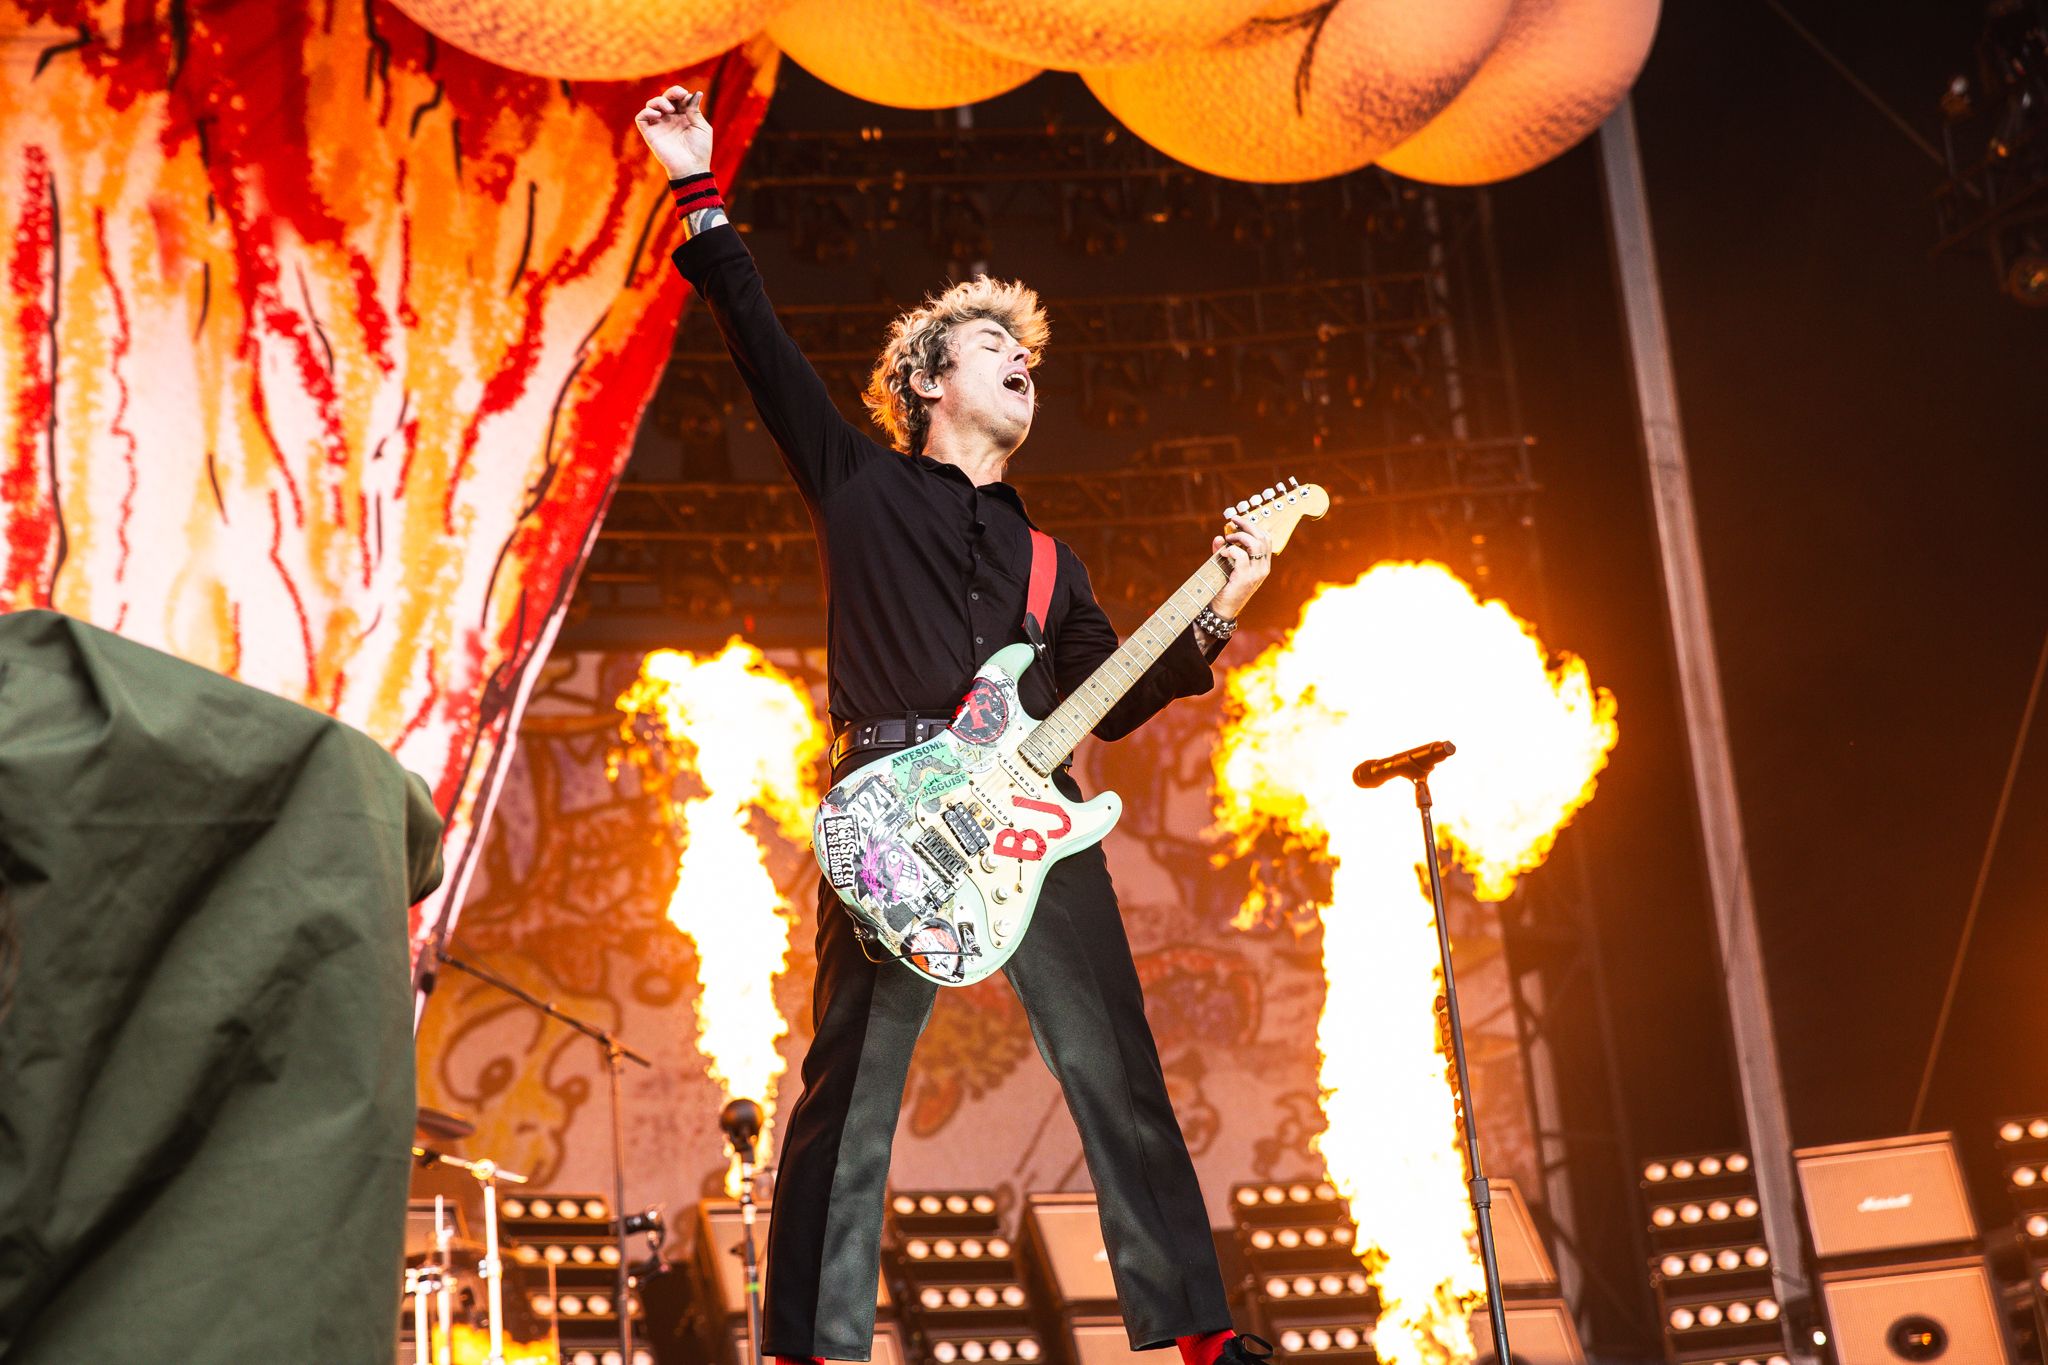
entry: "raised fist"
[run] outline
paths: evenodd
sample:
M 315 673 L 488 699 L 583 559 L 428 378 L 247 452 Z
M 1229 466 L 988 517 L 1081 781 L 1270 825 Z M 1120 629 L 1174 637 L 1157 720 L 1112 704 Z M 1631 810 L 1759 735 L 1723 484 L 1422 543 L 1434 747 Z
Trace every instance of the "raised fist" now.
M 672 179 L 708 171 L 711 165 L 713 135 L 711 125 L 701 112 L 705 92 L 689 92 L 680 86 L 671 86 L 647 102 L 634 120 L 651 151 Z

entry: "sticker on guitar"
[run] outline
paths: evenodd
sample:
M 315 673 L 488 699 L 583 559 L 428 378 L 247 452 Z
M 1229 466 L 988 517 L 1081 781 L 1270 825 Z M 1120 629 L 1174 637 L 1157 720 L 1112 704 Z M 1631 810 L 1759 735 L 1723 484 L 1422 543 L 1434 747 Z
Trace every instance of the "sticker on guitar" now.
M 1041 801 L 1019 795 L 1012 795 L 1012 804 L 1020 808 L 1054 816 L 1058 822 L 1057 827 L 1049 830 L 1006 828 L 997 832 L 994 838 L 992 850 L 996 856 L 1016 858 L 1021 861 L 1037 861 L 1043 859 L 1050 843 L 1067 835 L 1072 830 L 1072 821 L 1065 808 L 1053 802 Z
M 961 740 L 978 745 L 991 744 L 1001 737 L 1008 725 L 1010 709 L 1005 690 L 989 677 L 977 677 L 965 696 L 950 728 Z

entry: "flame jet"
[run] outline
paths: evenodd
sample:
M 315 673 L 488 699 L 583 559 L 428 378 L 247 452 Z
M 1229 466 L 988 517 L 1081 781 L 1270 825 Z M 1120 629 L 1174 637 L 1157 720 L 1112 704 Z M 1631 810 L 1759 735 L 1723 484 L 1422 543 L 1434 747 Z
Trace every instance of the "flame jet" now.
M 760 1101 L 765 1116 L 760 1150 L 772 1152 L 767 1125 L 776 1085 L 786 1066 L 777 1044 L 789 1031 L 775 999 L 774 983 L 786 969 L 795 910 L 784 902 L 765 866 L 765 850 L 752 829 L 753 813 L 763 813 L 783 838 L 807 841 L 826 733 L 802 684 L 777 670 L 756 648 L 736 638 L 712 657 L 662 649 L 647 656 L 635 682 L 619 699 L 628 759 L 641 768 L 648 790 L 664 802 L 679 837 L 678 878 L 666 915 L 696 946 L 699 982 L 697 1048 L 728 1095 Z
M 1431 904 L 1417 850 L 1419 827 L 1409 782 L 1362 791 L 1350 781 L 1354 762 L 1444 738 L 1459 751 L 1431 777 L 1438 831 L 1483 900 L 1504 900 L 1518 875 L 1542 863 L 1561 827 L 1588 799 L 1618 735 L 1613 696 L 1593 687 L 1582 661 L 1562 655 L 1553 668 L 1533 630 L 1497 600 L 1483 602 L 1446 567 L 1432 563 L 1386 563 L 1344 586 L 1326 586 L 1308 603 L 1294 632 L 1227 679 L 1228 720 L 1214 759 L 1219 824 L 1242 853 L 1267 828 L 1325 858 L 1331 869 L 1329 901 L 1319 907 L 1328 992 L 1317 1030 L 1325 1130 L 1314 1142 L 1360 1230 L 1355 1246 L 1382 1299 L 1375 1349 L 1385 1365 L 1461 1365 L 1476 1358 L 1467 1318 L 1484 1296 L 1460 1143 L 1459 1109 L 1434 1007 L 1441 983 Z

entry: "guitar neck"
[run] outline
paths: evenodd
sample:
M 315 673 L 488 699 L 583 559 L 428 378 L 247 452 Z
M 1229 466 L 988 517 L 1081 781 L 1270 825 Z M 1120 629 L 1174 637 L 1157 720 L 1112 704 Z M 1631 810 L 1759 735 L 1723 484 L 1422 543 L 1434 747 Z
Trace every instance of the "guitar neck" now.
M 1201 610 L 1225 584 L 1228 576 L 1221 559 L 1210 558 L 1022 742 L 1018 753 L 1039 772 L 1048 773 L 1061 764 L 1178 636 L 1186 632 Z

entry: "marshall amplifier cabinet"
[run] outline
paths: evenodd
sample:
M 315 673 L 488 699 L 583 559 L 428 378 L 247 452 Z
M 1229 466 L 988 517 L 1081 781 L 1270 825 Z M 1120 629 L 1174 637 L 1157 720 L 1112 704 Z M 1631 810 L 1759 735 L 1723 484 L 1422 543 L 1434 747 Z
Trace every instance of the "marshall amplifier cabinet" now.
M 1506 1309 L 1506 1325 L 1513 1365 L 1587 1365 L 1587 1359 L 1576 1332 L 1576 1327 L 1564 1300 L 1552 1298 L 1511 1302 Z M 1476 1365 L 1500 1365 L 1492 1349 L 1491 1322 L 1484 1306 L 1470 1317 L 1469 1325 L 1478 1354 Z M 1499 1253 L 1505 1270 L 1505 1249 Z M 1495 1199 L 1496 1213 L 1501 1202 Z M 1489 1185 L 1499 1184 L 1489 1177 Z
M 739 1362 L 739 1343 L 744 1334 L 747 1309 L 742 1245 L 744 1228 L 740 1205 L 732 1199 L 703 1199 L 698 1204 L 695 1259 L 694 1316 L 700 1352 L 728 1362 Z M 883 1365 L 884 1335 L 889 1336 L 897 1355 L 890 1365 L 902 1365 L 903 1351 L 893 1323 L 894 1307 L 885 1282 L 878 1278 L 875 1363 Z M 755 1234 L 757 1264 L 764 1264 L 771 1205 L 757 1202 Z
M 1962 1257 L 1825 1273 L 1819 1278 L 1836 1365 L 1914 1365 L 1919 1362 L 1939 1362 L 1943 1365 L 2010 1365 L 2012 1358 L 2003 1332 L 1995 1289 L 1981 1257 Z
M 1098 1219 L 1096 1196 L 1091 1192 L 1073 1193 L 1033 1193 L 1026 1197 L 1020 1236 L 1036 1302 L 1057 1307 L 1063 1314 L 1090 1313 L 1100 1316 L 1117 1315 L 1116 1292 Z
M 1811 1240 L 1816 1256 L 1824 1261 L 1932 1247 L 1968 1245 L 1978 1237 L 1951 1135 L 1943 1132 L 1795 1151 Z
M 1492 1218 L 1499 1274 L 1504 1293 L 1511 1298 L 1517 1297 L 1517 1290 L 1554 1295 L 1558 1281 L 1557 1272 L 1539 1236 L 1531 1214 L 1515 1180 L 1503 1177 L 1489 1177 L 1487 1182 L 1492 1194 Z

